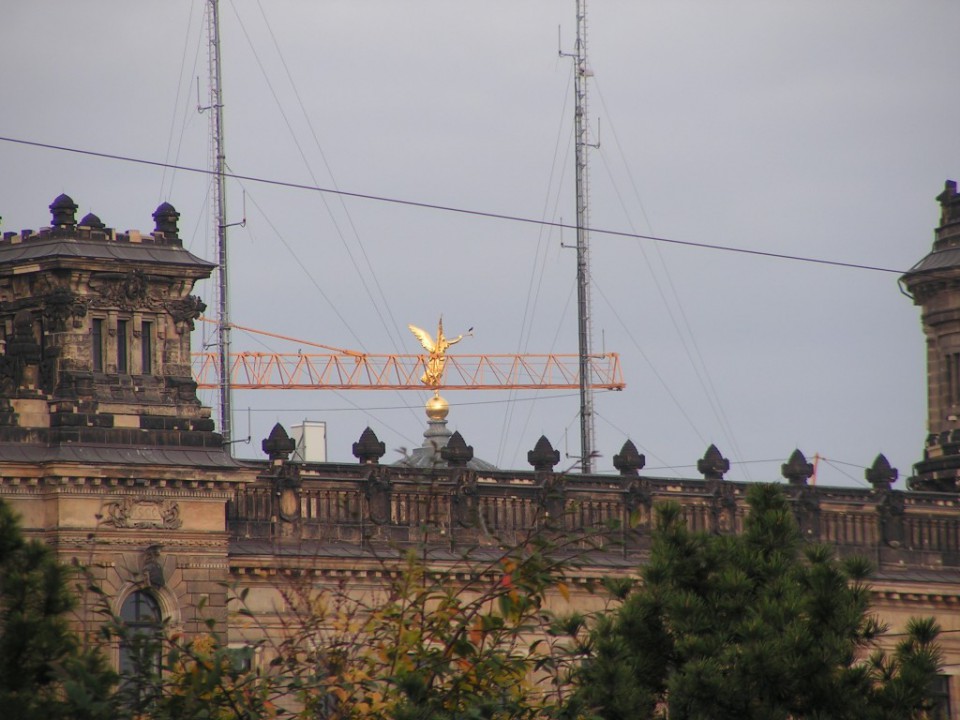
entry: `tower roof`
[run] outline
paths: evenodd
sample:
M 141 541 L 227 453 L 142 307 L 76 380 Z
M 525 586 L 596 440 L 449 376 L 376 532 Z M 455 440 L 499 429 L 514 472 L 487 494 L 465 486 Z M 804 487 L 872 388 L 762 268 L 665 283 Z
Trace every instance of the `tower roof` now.
M 909 287 L 922 275 L 960 268 L 960 194 L 958 194 L 956 181 L 946 180 L 943 192 L 935 198 L 940 202 L 941 208 L 940 226 L 935 230 L 935 238 L 931 252 L 912 267 L 902 278 Z

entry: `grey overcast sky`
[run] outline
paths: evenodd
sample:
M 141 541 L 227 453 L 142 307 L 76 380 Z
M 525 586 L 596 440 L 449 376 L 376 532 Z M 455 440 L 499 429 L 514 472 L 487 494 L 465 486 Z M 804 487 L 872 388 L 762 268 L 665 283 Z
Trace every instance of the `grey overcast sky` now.
M 944 179 L 960 176 L 960 95 L 957 78 L 960 4 L 953 0 L 760 1 L 594 0 L 588 7 L 591 128 L 599 125 L 601 147 L 591 153 L 591 223 L 594 227 L 906 270 L 929 250 Z M 557 52 L 574 46 L 574 0 L 221 0 L 226 156 L 234 173 L 565 223 L 574 220 L 571 64 Z M 863 484 L 863 467 L 883 451 L 905 478 L 921 455 L 925 429 L 925 364 L 918 310 L 898 290 L 896 274 L 790 262 L 594 234 L 592 240 L 594 348 L 620 352 L 627 390 L 596 396 L 598 471 L 612 472 L 612 457 L 628 437 L 645 452 L 650 474 L 696 476 L 694 465 L 711 441 L 733 462 L 730 479 L 773 480 L 794 448 L 821 455 L 820 484 Z M 456 348 L 468 353 L 576 352 L 575 259 L 572 235 L 528 225 L 245 183 L 247 225 L 230 229 L 231 315 L 238 324 L 372 353 L 419 352 L 407 322 L 432 330 L 441 311 L 449 334 L 475 326 L 475 336 Z M 0 24 L 0 136 L 199 167 L 208 165 L 207 116 L 196 111 L 198 86 L 206 94 L 207 63 L 203 0 L 157 2 L 8 0 Z M 185 246 L 214 260 L 206 177 L 4 142 L 0 142 L 0 213 L 5 231 L 49 225 L 48 204 L 62 191 L 116 229 L 152 229 L 151 211 L 164 199 L 178 207 Z M 369 424 L 392 451 L 421 443 L 424 392 L 237 392 L 236 434 L 254 437 L 237 454 L 254 457 L 273 422 L 327 421 L 329 458 L 353 462 L 349 447 Z M 577 397 L 567 392 L 520 393 L 449 392 L 450 422 L 482 458 L 504 467 L 526 468 L 526 454 L 542 433 L 570 455 L 578 451 Z M 241 220 L 243 187 L 229 185 L 229 219 Z M 264 350 L 263 342 L 237 332 L 234 349 Z M 213 307 L 213 282 L 196 290 Z

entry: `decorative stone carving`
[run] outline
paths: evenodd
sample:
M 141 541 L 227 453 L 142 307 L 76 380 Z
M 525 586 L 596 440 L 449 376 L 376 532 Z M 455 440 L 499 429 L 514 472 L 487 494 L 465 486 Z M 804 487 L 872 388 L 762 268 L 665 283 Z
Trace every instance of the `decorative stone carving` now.
M 559 464 L 560 456 L 559 451 L 554 450 L 553 446 L 545 436 L 541 436 L 537 442 L 533 450 L 528 452 L 528 463 L 533 466 L 535 471 L 540 472 L 552 472 L 555 465 Z
M 380 459 L 386 452 L 385 443 L 379 440 L 374 431 L 368 425 L 362 433 L 358 441 L 352 444 L 352 449 L 353 455 L 359 460 L 361 464 L 378 464 Z
M 157 300 L 149 297 L 148 291 L 149 287 L 147 277 L 142 270 L 137 269 L 126 273 L 98 273 L 95 278 L 91 278 L 90 285 L 100 296 L 105 306 L 125 311 L 131 311 L 139 309 L 154 309 Z
M 707 491 L 713 496 L 710 508 L 714 532 L 718 534 L 728 534 L 735 531 L 736 501 L 736 491 L 733 485 L 723 481 L 722 477 L 708 477 L 706 484 Z
M 712 443 L 706 451 L 702 459 L 698 460 L 697 465 L 698 472 L 704 475 L 704 478 L 708 480 L 722 480 L 725 473 L 729 471 L 730 465 L 729 460 L 724 458 L 716 446 Z
M 49 207 L 52 216 L 51 223 L 52 227 L 71 227 L 76 225 L 75 214 L 78 206 L 67 194 L 60 194 Z
M 906 534 L 905 525 L 905 501 L 903 492 L 892 490 L 882 494 L 878 509 L 880 516 L 881 535 L 883 542 L 892 548 L 897 549 L 905 545 Z
M 166 582 L 160 556 L 161 545 L 150 545 L 144 552 L 141 573 L 146 585 L 155 589 L 159 589 L 165 586 Z
M 628 439 L 623 445 L 619 453 L 614 455 L 613 460 L 613 464 L 623 477 L 637 477 L 639 469 L 643 468 L 645 464 L 645 455 L 639 453 L 634 443 Z
M 300 499 L 295 489 L 291 487 L 284 487 L 279 494 L 279 512 L 281 519 L 287 522 L 292 522 L 299 518 L 300 514 Z
M 876 490 L 890 490 L 893 482 L 898 478 L 898 472 L 896 468 L 892 468 L 889 462 L 883 454 L 878 454 L 871 468 L 865 470 L 865 477 Z
M 178 239 L 178 221 L 180 214 L 175 210 L 174 206 L 167 202 L 163 202 L 157 207 L 152 216 L 155 221 L 155 232 L 162 233 L 167 237 L 173 239 Z
M 462 528 L 475 527 L 479 524 L 479 497 L 476 474 L 471 470 L 461 469 L 455 475 L 455 489 L 452 496 L 454 521 Z
M 147 529 L 151 528 L 170 529 L 178 529 L 182 524 L 178 502 L 170 500 L 157 500 L 129 498 L 125 498 L 119 501 L 108 504 L 106 508 L 106 517 L 102 524 L 122 529 Z
M 7 341 L 5 361 L 0 368 L 0 379 L 5 391 L 16 392 L 23 388 L 35 390 L 39 379 L 39 368 L 41 360 L 41 347 L 34 335 L 34 324 L 32 312 L 23 308 L 14 315 L 14 328 L 13 337 Z
M 819 496 L 813 488 L 805 486 L 792 486 L 789 491 L 793 500 L 792 509 L 800 531 L 804 538 L 813 541 L 819 541 L 821 533 L 820 526 L 820 505 Z
M 391 518 L 391 481 L 389 476 L 379 467 L 372 468 L 367 475 L 367 481 L 364 488 L 370 519 L 375 525 L 381 525 L 389 523 Z
M 560 520 L 565 510 L 566 504 L 566 478 L 562 475 L 548 475 L 537 491 L 537 501 L 545 511 L 546 517 L 553 522 Z
M 182 333 L 187 330 L 193 331 L 194 327 L 194 321 L 205 311 L 206 307 L 205 303 L 197 296 L 190 295 L 182 299 L 170 301 L 166 304 L 166 308 L 174 320 L 177 326 L 178 332 Z
M 461 468 L 466 467 L 468 462 L 473 458 L 474 454 L 473 447 L 466 445 L 465 441 L 459 432 L 455 431 L 451 436 L 447 443 L 440 451 L 441 458 L 446 461 L 449 467 L 454 468 Z
M 624 500 L 626 508 L 629 514 L 628 526 L 644 528 L 650 526 L 653 497 L 649 480 L 636 478 L 631 480 L 626 489 Z
M 87 227 L 93 230 L 105 230 L 105 225 L 97 215 L 93 213 L 88 213 L 80 220 L 79 225 L 82 227 Z
M 72 319 L 73 328 L 80 328 L 82 324 L 82 319 L 87 313 L 87 300 L 67 288 L 55 288 L 42 299 L 42 312 L 44 320 L 49 324 L 50 329 L 56 332 L 61 332 L 66 330 L 68 320 Z
M 812 464 L 807 462 L 806 458 L 799 449 L 795 449 L 786 463 L 781 466 L 781 474 L 792 486 L 806 486 L 809 478 L 813 475 L 814 469 Z
M 287 460 L 296 447 L 296 442 L 290 438 L 284 427 L 280 423 L 276 423 L 272 429 L 268 437 L 262 441 L 261 446 L 264 453 L 266 453 L 271 461 L 283 461 Z
M 124 310 L 130 310 L 144 306 L 147 298 L 147 280 L 142 270 L 133 270 L 124 275 L 112 274 L 110 278 L 105 274 L 98 277 L 114 281 L 99 288 L 100 293 L 108 304 Z

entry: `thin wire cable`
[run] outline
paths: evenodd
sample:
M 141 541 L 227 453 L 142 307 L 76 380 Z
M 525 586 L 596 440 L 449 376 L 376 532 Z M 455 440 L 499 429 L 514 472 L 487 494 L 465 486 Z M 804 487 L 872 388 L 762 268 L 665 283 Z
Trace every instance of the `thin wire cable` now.
M 565 324 L 564 322 L 569 310 L 576 288 L 575 282 L 571 282 L 569 291 L 565 302 L 551 343 L 548 351 L 552 352 L 558 341 L 560 333 Z M 521 451 L 521 439 L 524 435 L 531 419 L 532 419 L 533 410 L 532 405 L 528 410 L 527 416 L 521 429 L 516 435 L 517 439 L 511 457 L 516 457 Z M 577 417 L 580 417 L 578 412 Z
M 330 180 L 336 190 L 340 189 L 310 117 L 279 44 L 264 10 L 261 1 L 257 0 L 257 4 L 264 22 L 293 93 Z M 390 318 L 390 322 L 386 327 L 388 334 L 398 353 L 402 350 L 403 342 L 398 329 L 403 326 L 397 322 L 392 312 L 392 303 L 388 302 L 377 275 L 371 262 L 349 209 L 344 201 L 343 196 L 338 196 L 341 207 L 345 215 L 351 231 L 366 265 L 369 270 L 375 287 Z M 397 331 L 397 336 L 390 334 L 390 327 Z
M 290 245 L 284 238 L 276 226 L 258 203 L 252 193 L 246 190 L 242 182 L 240 182 L 241 187 L 245 189 L 251 202 L 259 212 L 302 271 L 344 326 L 357 342 L 359 347 L 366 352 L 367 350 L 362 341 L 334 304 L 323 290 L 321 286 L 305 264 L 301 261 L 299 257 Z M 419 419 L 414 407 L 410 404 L 398 393 L 401 403 L 405 405 L 414 418 Z
M 645 456 L 649 455 L 653 459 L 665 466 L 665 469 L 670 469 L 664 460 L 653 453 L 647 448 L 631 440 L 638 449 L 642 451 Z M 610 420 L 601 414 L 597 413 L 598 418 L 616 431 L 621 434 L 622 437 L 629 439 L 629 434 Z M 681 477 L 679 472 L 674 473 L 677 477 Z
M 321 196 L 323 204 L 345 251 L 364 290 L 380 322 L 396 352 L 400 352 L 402 343 L 399 339 L 397 323 L 390 309 L 392 305 L 387 300 L 349 212 L 346 212 L 348 222 L 353 231 L 354 238 L 368 269 L 368 273 L 362 273 L 336 217 L 325 196 Z M 231 0 L 230 5 L 281 116 L 298 151 L 312 182 L 318 183 L 317 179 L 309 160 L 280 101 L 279 97 L 235 5 Z M 275 38 L 271 32 L 278 56 L 287 73 L 288 80 L 304 114 L 331 181 L 336 189 L 337 184 L 303 104 Z M 378 303 L 367 283 L 367 274 L 371 277 L 378 290 L 382 302 Z M 380 308 L 385 307 L 392 318 L 389 325 Z M 260 6 L 261 13 L 269 30 L 269 22 Z M 412 405 L 408 405 L 413 416 L 417 417 Z M 346 207 L 342 196 L 338 196 L 342 206 Z M 406 399 L 401 397 L 400 401 L 406 405 Z
M 188 16 L 188 21 L 184 36 L 184 42 L 181 54 L 181 63 L 178 75 L 178 82 L 167 142 L 165 157 L 166 162 L 170 160 L 171 148 L 173 144 L 174 130 L 176 126 L 177 113 L 180 103 L 184 74 L 193 18 L 193 9 L 191 6 Z M 175 162 L 179 160 L 179 150 L 182 142 L 187 121 L 187 109 L 189 105 L 188 100 L 184 105 L 184 112 L 181 124 L 180 138 L 178 142 L 177 154 L 174 158 Z M 162 202 L 165 198 L 164 190 L 166 182 L 166 168 L 161 176 L 160 191 L 158 202 Z M 199 40 L 194 58 L 194 71 L 199 53 Z
M 709 445 L 682 405 L 673 393 L 668 384 L 660 374 L 620 315 L 617 309 L 606 296 L 601 286 L 597 285 L 595 289 L 608 306 L 621 327 L 651 371 L 680 412 L 690 427 L 704 445 Z
M 835 469 L 835 470 L 859 485 L 866 487 L 872 487 L 864 479 L 858 478 L 850 474 L 841 468 L 832 461 L 821 456 L 820 460 L 826 463 Z
M 732 465 L 765 464 L 774 463 L 784 463 L 783 459 L 762 459 L 758 460 L 750 460 L 730 461 L 731 466 Z M 697 467 L 697 463 L 692 464 L 676 465 L 668 465 L 653 467 L 646 467 L 645 470 L 683 469 L 688 468 L 693 468 Z
M 714 417 L 732 452 L 734 459 L 740 458 L 743 454 L 704 357 L 688 319 L 682 302 L 674 284 L 668 267 L 658 245 L 653 245 L 658 258 L 686 332 L 684 333 L 674 314 L 673 309 L 643 245 L 639 245 L 640 251 L 672 325 Z M 607 159 L 607 154 L 601 150 L 600 155 L 616 197 L 631 231 L 637 231 Z M 598 92 L 603 107 L 608 113 L 608 124 L 612 132 L 621 163 L 625 168 L 638 204 L 643 207 L 639 192 L 617 136 L 614 124 L 611 120 L 602 95 Z M 752 480 L 749 470 L 745 469 L 746 480 Z
M 338 237 L 370 302 L 388 337 L 399 353 L 400 346 L 395 336 L 396 326 L 395 320 L 393 333 L 380 308 L 391 306 L 381 292 L 382 303 L 378 302 L 367 283 L 366 277 L 367 273 L 362 272 L 336 217 L 325 196 L 321 196 L 323 204 Z M 298 139 L 289 118 L 286 113 L 248 32 L 232 0 L 230 4 L 277 108 L 312 182 L 318 184 L 317 178 L 303 148 Z M 357 243 L 365 259 L 371 276 L 379 287 L 376 276 L 363 248 L 359 235 L 355 233 Z M 331 182 L 337 187 L 335 180 L 330 173 Z
M 387 196 L 339 190 L 320 186 L 229 172 L 223 177 L 278 187 L 330 194 L 356 199 L 504 221 L 572 230 L 576 230 L 576 225 L 527 217 L 403 199 Z M 677 239 L 595 227 L 586 228 L 593 234 L 637 240 L 644 240 L 680 246 L 836 267 L 902 275 L 909 271 L 866 264 L 833 260 Z M 168 168 L 191 173 L 209 175 L 214 172 L 206 169 L 127 156 L 5 136 L 0 136 L 0 141 L 20 145 L 160 168 Z
M 541 225 L 538 229 L 537 245 L 521 319 L 521 327 L 517 347 L 517 354 L 526 354 L 528 348 L 544 279 L 549 244 L 544 239 L 552 237 L 552 231 Z M 556 212 L 559 202 L 562 181 L 558 181 L 554 190 L 554 183 L 567 111 L 572 75 L 568 73 L 568 82 L 562 103 L 553 156 L 548 178 L 541 217 L 547 217 L 551 198 L 553 195 L 554 213 L 551 217 L 556 217 Z M 506 444 L 506 439 L 513 421 L 513 406 L 508 404 L 503 422 L 496 457 L 496 464 L 500 464 Z M 531 405 L 520 435 L 525 430 L 532 414 Z M 566 167 L 570 147 L 567 143 L 562 167 Z M 511 397 L 517 392 L 511 389 Z
M 262 216 L 264 220 L 304 274 L 340 321 L 357 343 L 359 348 L 368 351 L 363 342 L 324 291 L 322 287 L 286 240 L 271 219 L 264 211 L 253 195 L 248 192 L 248 199 L 254 207 Z
M 554 394 L 548 397 L 538 397 L 475 401 L 449 403 L 451 408 L 460 407 L 495 405 L 510 403 L 533 402 L 546 400 L 567 399 L 573 397 L 577 397 L 577 393 L 566 393 L 562 394 Z M 251 412 L 306 412 L 311 411 L 332 412 L 340 412 L 351 411 L 353 408 L 321 407 L 313 406 L 309 408 L 263 408 L 251 409 Z M 406 406 L 398 405 L 391 406 L 381 406 L 367 407 L 366 409 L 372 411 L 383 411 L 406 410 Z M 600 390 L 599 393 L 604 394 L 617 391 Z

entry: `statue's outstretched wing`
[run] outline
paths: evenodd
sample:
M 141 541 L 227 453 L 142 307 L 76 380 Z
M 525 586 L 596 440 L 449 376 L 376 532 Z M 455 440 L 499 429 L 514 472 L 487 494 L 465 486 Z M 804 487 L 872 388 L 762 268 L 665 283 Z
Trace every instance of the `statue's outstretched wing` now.
M 433 353 L 436 348 L 434 341 L 430 335 L 425 331 L 413 325 L 408 325 L 409 330 L 415 335 L 421 344 L 428 352 Z

